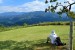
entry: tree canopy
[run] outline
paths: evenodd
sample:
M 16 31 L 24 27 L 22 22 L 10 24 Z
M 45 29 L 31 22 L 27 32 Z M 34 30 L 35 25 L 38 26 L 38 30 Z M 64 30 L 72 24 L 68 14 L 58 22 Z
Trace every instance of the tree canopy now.
M 45 9 L 45 12 L 49 12 L 47 11 L 53 12 L 57 12 L 60 16 L 64 13 L 68 14 L 66 15 L 72 18 L 75 18 L 75 13 L 72 11 L 71 10 L 73 4 L 74 6 L 75 2 L 71 3 L 69 1 L 65 1 L 62 3 L 66 4 L 67 2 L 67 5 L 64 5 L 60 2 L 56 2 L 59 0 L 50 0 L 50 2 L 47 0 L 45 1 L 46 5 L 48 3 L 53 4 L 51 3 L 56 3 L 53 5 L 49 5 L 48 8 Z M 60 6 L 62 7 L 58 10 L 60 11 L 56 11 L 58 7 L 59 8 L 60 7 Z

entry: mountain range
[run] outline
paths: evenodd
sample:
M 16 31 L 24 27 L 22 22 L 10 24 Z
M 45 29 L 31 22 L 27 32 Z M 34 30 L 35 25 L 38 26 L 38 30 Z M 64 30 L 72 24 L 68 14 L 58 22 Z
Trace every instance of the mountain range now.
M 23 25 L 24 23 L 29 24 L 36 24 L 42 22 L 48 22 L 61 21 L 68 21 L 72 19 L 70 18 L 65 14 L 62 14 L 61 18 L 57 13 L 53 13 L 49 12 L 45 13 L 44 11 L 36 11 L 34 12 L 8 12 L 0 13 L 0 24 L 7 26 L 18 25 Z

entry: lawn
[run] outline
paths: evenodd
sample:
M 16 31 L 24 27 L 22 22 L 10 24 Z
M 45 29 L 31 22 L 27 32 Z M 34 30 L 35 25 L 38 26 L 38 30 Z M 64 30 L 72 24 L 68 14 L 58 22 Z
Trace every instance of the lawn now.
M 58 36 L 60 36 L 60 37 L 62 41 L 67 43 L 66 47 L 67 46 L 68 48 L 69 39 L 68 41 L 69 37 L 69 26 L 65 25 L 56 25 L 52 26 L 54 25 L 50 25 L 48 26 L 34 26 L 25 28 L 21 28 L 13 30 L 2 32 L 0 32 L 0 49 L 3 50 L 54 50 L 52 49 L 57 50 L 58 50 L 58 47 L 54 46 L 49 43 L 50 44 L 46 44 L 46 40 L 47 36 L 51 33 L 52 30 L 55 30 Z M 75 40 L 74 38 L 73 43 L 75 46 L 75 42 L 74 44 Z M 75 33 L 74 36 L 75 38 Z M 75 47 L 74 48 L 75 50 Z

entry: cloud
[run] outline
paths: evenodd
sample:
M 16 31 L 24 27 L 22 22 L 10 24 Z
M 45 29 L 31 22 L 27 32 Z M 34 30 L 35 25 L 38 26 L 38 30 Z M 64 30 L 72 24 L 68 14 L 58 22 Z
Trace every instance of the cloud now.
M 72 4 L 72 8 L 71 11 L 75 11 L 75 4 L 73 6 Z M 66 0 L 70 2 L 70 3 L 74 3 L 75 1 L 75 0 Z
M 51 4 L 46 5 L 44 2 L 44 0 L 40 1 L 42 0 L 34 0 L 34 1 L 22 4 L 23 5 L 15 6 L 0 6 L 0 12 L 26 12 L 39 11 L 44 11 L 45 9 L 45 7 L 46 9 L 48 5 L 49 5 Z M 72 0 L 68 0 L 66 0 L 71 2 L 69 3 L 75 2 Z M 74 7 L 75 9 L 75 5 L 72 6 L 73 9 L 71 10 L 75 10 Z M 62 7 L 60 7 L 56 10 L 59 11 L 59 9 Z M 0 1 L 1 1 L 2 0 L 0 0 Z
M 62 2 L 59 0 L 57 1 L 60 2 L 65 6 L 69 5 L 67 4 L 69 3 L 64 3 L 65 1 L 69 1 L 70 4 L 75 2 L 75 0 L 62 0 Z M 73 5 L 72 6 L 71 11 L 75 11 L 75 4 Z M 60 7 L 62 10 L 62 8 L 63 7 L 59 6 L 56 11 L 60 11 Z
M 36 1 L 30 2 L 22 5 L 22 7 L 26 7 L 25 8 L 29 10 L 27 11 L 42 11 L 46 8 L 46 4 L 43 2 L 41 2 L 37 0 Z
M 20 8 L 16 7 L 8 6 L 1 6 L 0 8 L 0 12 L 16 12 L 20 11 Z
M 66 0 L 69 1 L 71 3 L 75 2 L 73 1 L 75 0 Z
M 17 6 L 0 6 L 0 11 L 3 12 L 12 12 L 10 11 L 19 12 L 25 12 L 38 11 L 44 11 L 46 7 L 46 4 L 44 2 L 37 0 L 30 2 Z

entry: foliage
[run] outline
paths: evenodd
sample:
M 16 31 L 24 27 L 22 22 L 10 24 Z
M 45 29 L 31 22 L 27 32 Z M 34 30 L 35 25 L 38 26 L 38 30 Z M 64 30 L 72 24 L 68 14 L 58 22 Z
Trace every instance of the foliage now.
M 24 27 L 28 27 L 28 24 L 24 23 L 23 25 Z
M 42 26 L 53 25 L 70 25 L 70 23 L 68 22 L 42 22 L 44 23 L 33 24 L 33 26 Z
M 24 23 L 24 25 L 22 26 L 17 26 L 19 25 L 7 27 L 1 25 L 0 28 L 0 32 L 12 30 L 21 28 L 25 28 L 35 26 L 41 26 L 54 25 L 69 25 L 71 24 L 67 21 L 68 22 L 41 22 L 37 24 L 27 25 L 29 24 Z M 74 22 L 74 24 L 75 24 L 75 23 Z
M 30 26 L 25 23 L 23 26 L 20 26 L 18 25 L 6 27 L 7 26 L 0 25 L 0 32 L 12 30 L 16 29 L 21 28 L 29 27 Z
M 24 25 L 22 26 L 17 25 L 15 26 L 6 27 L 2 25 L 0 25 L 0 32 L 12 30 L 16 29 L 29 27 L 36 26 L 41 26 L 54 25 L 67 25 L 71 24 L 67 21 L 65 22 L 61 22 L 57 21 L 59 22 L 41 22 L 37 24 L 27 25 L 29 24 L 24 23 Z M 75 25 L 75 22 L 74 23 Z
M 74 12 L 72 12 L 70 11 L 73 4 L 74 6 L 75 2 L 73 3 L 68 2 L 70 1 L 65 1 L 64 4 L 67 3 L 69 4 L 67 6 L 62 4 L 58 2 L 56 2 L 58 0 L 50 0 L 50 4 L 51 4 L 55 2 L 55 4 L 56 5 L 47 6 L 49 7 L 45 9 L 45 12 L 51 11 L 52 12 L 56 12 L 56 11 L 59 6 L 62 6 L 62 10 L 61 8 L 58 10 L 61 10 L 57 12 L 59 15 L 63 15 L 61 14 L 65 13 L 70 17 L 75 18 L 75 16 Z M 45 3 L 48 3 L 48 1 L 46 0 Z
M 75 13 L 70 11 L 69 13 L 68 11 L 68 16 L 69 16 L 73 18 L 75 18 Z

